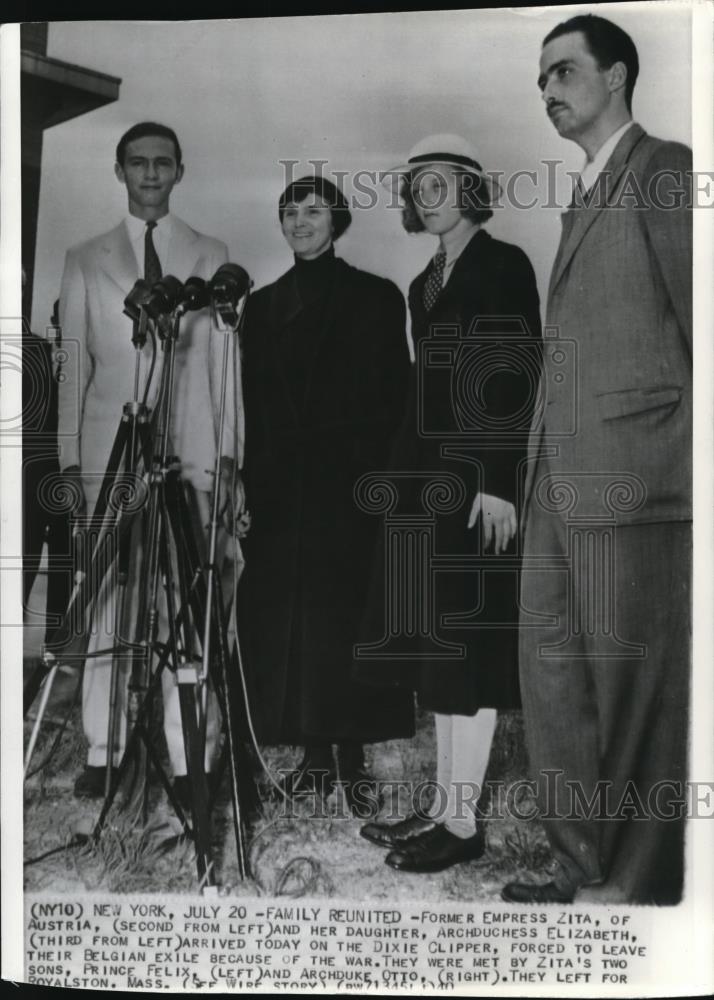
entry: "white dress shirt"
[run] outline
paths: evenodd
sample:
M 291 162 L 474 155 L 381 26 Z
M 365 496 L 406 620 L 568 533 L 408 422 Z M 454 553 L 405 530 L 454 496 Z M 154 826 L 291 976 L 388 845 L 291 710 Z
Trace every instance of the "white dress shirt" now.
M 631 119 L 613 133 L 603 144 L 591 160 L 586 159 L 579 176 L 579 182 L 584 192 L 589 192 L 600 174 L 604 169 L 609 158 L 623 135 L 635 123 Z
M 152 238 L 162 269 L 162 273 L 166 274 L 169 246 L 172 233 L 172 215 L 169 213 L 156 221 L 156 225 L 153 229 Z M 146 228 L 146 221 L 129 214 L 124 218 L 130 241 L 136 257 L 140 277 L 144 277 L 144 252 Z

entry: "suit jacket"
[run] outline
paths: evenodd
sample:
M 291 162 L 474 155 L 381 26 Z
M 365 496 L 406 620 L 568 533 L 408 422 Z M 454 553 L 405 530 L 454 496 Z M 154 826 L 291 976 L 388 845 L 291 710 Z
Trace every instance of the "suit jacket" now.
M 532 499 L 536 456 L 543 446 L 558 446 L 549 459 L 551 471 L 559 478 L 573 477 L 579 514 L 599 516 L 615 508 L 618 524 L 691 519 L 691 365 L 692 305 L 691 152 L 684 146 L 650 137 L 636 124 L 622 136 L 585 205 L 564 212 L 562 236 L 551 276 L 548 298 L 543 383 L 544 406 L 538 410 L 531 429 L 529 472 L 525 488 L 526 504 Z M 608 493 L 607 479 L 627 484 Z
M 67 358 L 63 366 L 64 380 L 59 387 L 58 431 L 61 469 L 79 463 L 88 497 L 95 499 L 125 403 L 133 398 L 135 361 L 131 322 L 123 313 L 123 301 L 140 274 L 124 221 L 117 228 L 68 250 L 60 293 L 60 319 Z M 185 315 L 177 344 L 172 419 L 172 450 L 182 458 L 184 476 L 198 489 L 209 490 L 213 482 L 207 473 L 215 461 L 217 424 L 216 417 L 218 376 L 222 357 L 222 335 L 212 331 L 208 309 Z M 198 233 L 174 216 L 165 271 L 183 281 L 194 274 L 207 280 L 228 257 L 224 243 Z M 222 453 L 232 455 L 236 444 L 233 419 L 227 421 Z M 149 368 L 151 348 L 149 339 L 141 355 L 140 399 Z M 233 372 L 228 412 L 232 419 L 239 390 L 238 372 Z M 158 359 L 148 403 L 152 408 L 159 382 L 160 365 Z

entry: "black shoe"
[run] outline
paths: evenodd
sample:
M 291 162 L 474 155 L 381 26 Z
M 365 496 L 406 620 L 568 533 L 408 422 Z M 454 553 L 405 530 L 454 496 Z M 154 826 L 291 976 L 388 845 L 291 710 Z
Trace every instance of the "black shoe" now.
M 436 821 L 427 817 L 411 816 L 394 824 L 376 823 L 369 823 L 361 828 L 360 835 L 375 844 L 386 847 L 399 847 L 407 844 L 415 838 L 434 829 L 437 825 Z
M 106 766 L 96 766 L 86 765 L 84 769 L 74 782 L 74 797 L 82 799 L 96 799 L 103 798 L 105 793 L 106 771 Z
M 398 870 L 423 873 L 440 871 L 456 864 L 480 858 L 485 853 L 485 839 L 480 829 L 473 837 L 461 838 L 449 832 L 443 824 L 437 824 L 434 829 L 413 838 L 410 842 L 388 854 L 385 863 Z
M 570 903 L 574 900 L 575 888 L 566 889 L 559 886 L 552 881 L 540 884 L 520 882 L 512 882 L 505 885 L 501 892 L 501 898 L 508 902 L 527 903 Z

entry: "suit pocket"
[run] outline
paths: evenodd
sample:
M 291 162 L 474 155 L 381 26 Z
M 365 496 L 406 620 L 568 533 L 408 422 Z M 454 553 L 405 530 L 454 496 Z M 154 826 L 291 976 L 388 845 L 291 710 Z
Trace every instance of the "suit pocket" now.
M 666 408 L 674 408 L 681 402 L 682 388 L 675 386 L 657 386 L 623 390 L 597 394 L 596 398 L 602 420 L 613 420 L 645 413 Z

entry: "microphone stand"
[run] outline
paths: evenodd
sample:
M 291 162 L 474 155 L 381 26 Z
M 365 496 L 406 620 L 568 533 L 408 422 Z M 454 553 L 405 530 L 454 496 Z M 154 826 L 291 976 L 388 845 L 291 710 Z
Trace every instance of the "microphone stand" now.
M 200 886 L 207 893 L 217 890 L 211 854 L 210 804 L 204 763 L 207 707 L 207 682 L 210 677 L 222 711 L 229 750 L 234 827 L 240 876 L 247 875 L 247 857 L 243 835 L 237 761 L 240 749 L 235 738 L 228 670 L 229 657 L 224 608 L 216 563 L 221 455 L 226 404 L 230 333 L 239 334 L 248 293 L 236 315 L 225 319 L 219 426 L 206 581 L 185 496 L 182 490 L 179 459 L 169 455 L 169 430 L 174 389 L 175 351 L 181 317 L 190 306 L 182 305 L 155 318 L 164 352 L 152 448 L 148 409 L 138 401 L 140 350 L 146 335 L 147 315 L 142 306 L 135 319 L 134 343 L 137 348 L 133 403 L 126 403 L 90 526 L 97 538 L 86 570 L 79 571 L 70 607 L 46 654 L 55 671 L 62 660 L 85 657 L 89 631 L 84 617 L 117 553 L 110 543 L 118 535 L 120 575 L 125 587 L 117 603 L 115 630 L 123 616 L 129 560 L 134 554 L 131 527 L 139 507 L 132 510 L 125 496 L 116 504 L 110 502 L 123 454 L 128 446 L 127 469 L 135 471 L 139 438 L 150 483 L 142 547 L 146 566 L 140 577 L 138 613 L 128 693 L 126 748 L 116 771 L 109 763 L 105 800 L 90 838 L 98 841 L 126 770 L 133 761 L 134 773 L 124 807 L 147 822 L 147 757 L 153 766 L 186 835 L 193 839 Z M 151 703 L 166 665 L 176 676 L 193 820 L 191 826 L 159 761 L 149 727 Z M 114 647 L 108 757 L 113 760 L 119 697 L 119 680 Z M 169 635 L 166 642 L 158 642 L 160 578 L 165 591 Z M 194 664 L 194 635 L 201 636 L 200 672 Z M 73 621 L 72 608 L 80 612 L 79 629 Z M 218 674 L 214 665 L 217 654 L 220 661 Z M 116 514 L 107 518 L 107 506 Z M 177 590 L 181 606 L 175 608 Z M 159 659 L 152 671 L 153 656 Z M 50 694 L 43 694 L 43 706 Z
M 95 510 L 84 531 L 79 528 L 77 538 L 78 562 L 73 589 L 63 619 L 43 648 L 41 661 L 26 683 L 23 694 L 24 714 L 28 712 L 44 682 L 40 704 L 24 758 L 24 772 L 27 776 L 57 672 L 62 662 L 79 659 L 83 668 L 90 631 L 87 616 L 115 556 L 111 543 L 113 529 L 119 524 L 119 549 L 126 555 L 134 513 L 122 517 L 131 500 L 131 488 L 135 484 L 139 445 L 143 454 L 145 467 L 151 464 L 151 445 L 148 408 L 138 399 L 141 353 L 146 341 L 148 318 L 144 309 L 133 315 L 132 342 L 135 348 L 134 398 L 123 406 L 122 417 L 114 439 Z M 110 694 L 107 794 L 111 768 L 111 752 L 115 739 L 115 724 L 113 714 L 117 696 Z M 128 486 L 116 497 L 117 474 L 124 460 Z M 125 587 L 121 588 L 116 604 L 117 622 L 123 608 Z M 116 650 L 113 649 L 111 693 L 115 690 Z M 101 650 L 89 655 L 95 657 L 105 655 L 107 651 Z M 86 551 L 92 540 L 91 555 Z
M 114 793 L 131 760 L 135 766 L 127 810 L 147 820 L 146 767 L 149 756 L 186 834 L 193 838 L 200 885 L 206 893 L 216 888 L 211 851 L 208 800 L 203 748 L 197 717 L 195 693 L 196 671 L 193 665 L 193 625 L 189 614 L 187 581 L 195 572 L 195 565 L 188 566 L 183 540 L 190 528 L 177 522 L 178 496 L 180 492 L 180 460 L 169 454 L 169 430 L 173 399 L 176 342 L 183 311 L 179 306 L 170 318 L 161 317 L 160 323 L 165 353 L 156 426 L 156 438 L 151 471 L 148 515 L 142 548 L 146 561 L 146 571 L 142 573 L 139 591 L 139 612 L 128 696 L 126 749 L 113 788 Z M 174 791 L 158 761 L 147 722 L 152 695 L 167 664 L 174 673 L 179 690 L 179 702 L 189 785 L 192 793 L 192 824 L 190 828 Z M 169 636 L 165 644 L 158 641 L 160 579 L 164 581 Z M 109 796 L 99 816 L 93 834 L 94 839 L 98 838 L 106 820 L 113 796 Z M 175 607 L 176 581 L 181 599 L 180 610 Z M 160 657 L 152 671 L 152 659 L 157 652 Z
M 143 546 L 148 568 L 143 574 L 127 713 L 128 736 L 125 750 L 112 791 L 116 790 L 130 759 L 136 764 L 132 798 L 126 805 L 146 822 L 146 759 L 148 753 L 186 835 L 193 839 L 201 891 L 210 895 L 217 891 L 211 849 L 210 813 L 212 804 L 205 772 L 207 686 L 209 675 L 222 712 L 229 751 L 233 816 L 239 872 L 244 879 L 248 870 L 242 820 L 237 760 L 239 751 L 235 739 L 228 671 L 228 649 L 224 609 L 216 563 L 218 518 L 218 479 L 214 491 L 208 565 L 203 567 L 180 477 L 180 461 L 168 454 L 168 427 L 172 408 L 176 342 L 182 312 L 182 306 L 174 312 L 172 324 L 164 323 L 165 351 L 151 480 L 148 522 Z M 147 725 L 148 709 L 160 676 L 166 665 L 173 671 L 177 682 L 188 782 L 191 792 L 192 823 L 189 827 L 183 809 L 157 760 Z M 159 577 L 164 579 L 169 635 L 165 643 L 157 642 Z M 220 429 L 225 418 L 229 337 L 225 338 L 221 384 Z M 93 836 L 98 839 L 111 806 L 111 794 L 96 824 Z M 219 475 L 223 436 L 219 429 L 215 476 Z M 195 656 L 195 640 L 201 635 L 201 658 Z M 237 333 L 243 313 L 242 308 L 231 332 Z M 151 665 L 153 654 L 160 656 L 153 671 Z M 220 661 L 218 672 L 215 664 L 216 654 Z M 176 593 L 181 601 L 176 609 Z M 193 662 L 201 662 L 200 672 Z
M 241 811 L 238 766 L 238 751 L 231 704 L 231 692 L 228 673 L 228 653 L 226 633 L 225 609 L 216 559 L 219 516 L 221 471 L 226 405 L 228 368 L 232 338 L 239 338 L 250 289 L 242 297 L 234 321 L 230 322 L 214 305 L 212 311 L 215 327 L 223 334 L 220 395 L 218 423 L 218 438 L 213 475 L 214 481 L 209 538 L 206 593 L 206 610 L 203 635 L 201 671 L 199 677 L 199 689 L 201 693 L 201 726 L 205 733 L 207 710 L 207 682 L 210 670 L 212 647 L 212 628 L 216 630 L 219 645 L 220 683 L 223 694 L 223 710 L 228 750 L 234 830 L 240 876 L 244 879 L 248 869 Z

